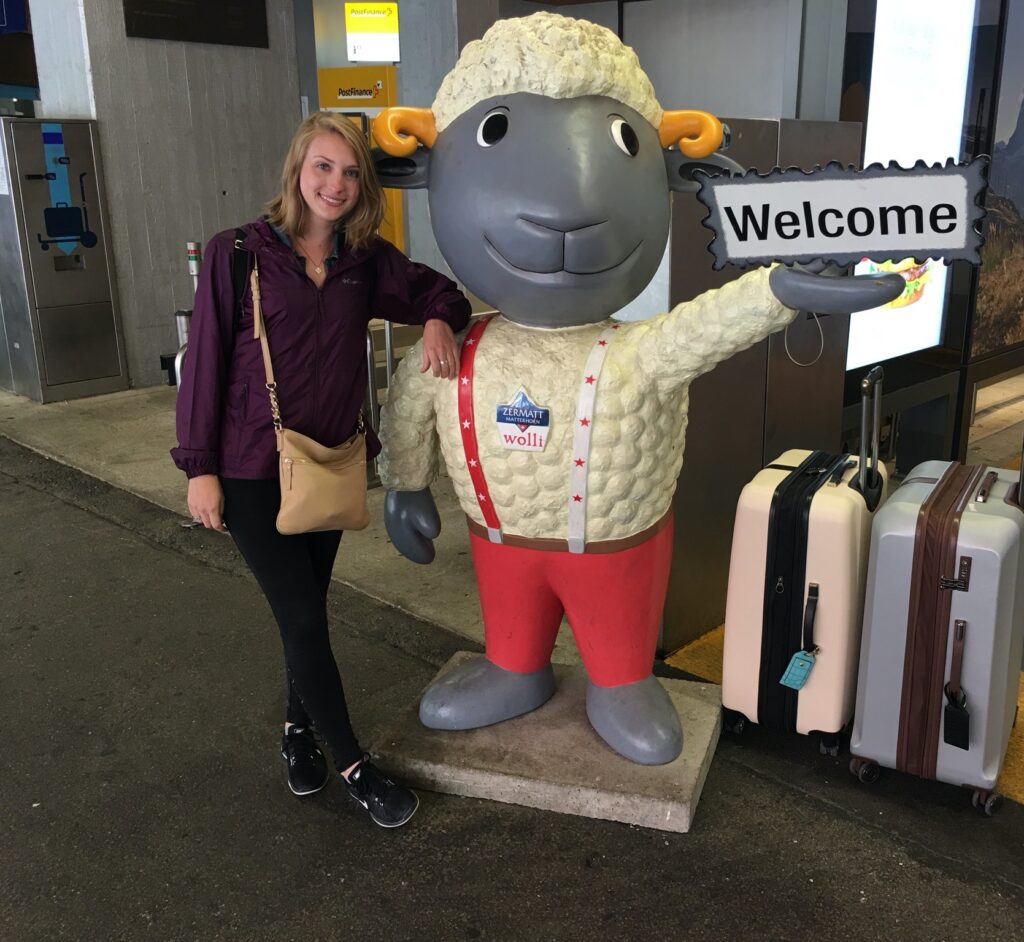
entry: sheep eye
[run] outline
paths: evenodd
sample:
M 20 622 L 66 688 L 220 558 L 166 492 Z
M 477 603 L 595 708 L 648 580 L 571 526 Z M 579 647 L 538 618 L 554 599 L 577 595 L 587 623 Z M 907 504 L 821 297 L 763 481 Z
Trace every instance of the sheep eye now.
M 629 124 L 623 118 L 615 118 L 612 122 L 610 130 L 615 144 L 625 153 L 629 156 L 636 156 L 639 149 L 639 140 L 635 132 Z
M 477 134 L 477 141 L 480 146 L 490 147 L 499 142 L 507 133 L 509 124 L 507 111 L 501 110 L 495 110 L 487 114 L 480 123 Z

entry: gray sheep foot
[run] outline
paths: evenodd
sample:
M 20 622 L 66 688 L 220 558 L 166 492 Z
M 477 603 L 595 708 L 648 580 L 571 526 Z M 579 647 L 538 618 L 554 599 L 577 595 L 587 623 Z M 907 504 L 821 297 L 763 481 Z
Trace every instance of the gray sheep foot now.
M 555 692 L 554 675 L 550 664 L 532 673 L 516 673 L 502 669 L 482 656 L 461 664 L 429 687 L 420 702 L 419 717 L 424 726 L 435 729 L 450 730 L 472 729 L 490 725 L 530 712 L 545 703 Z
M 643 680 L 614 687 L 599 687 L 588 681 L 586 705 L 588 718 L 594 729 L 611 748 L 626 758 L 643 765 L 658 765 L 671 762 L 682 752 L 683 734 L 676 709 L 667 693 L 654 676 L 649 676 Z

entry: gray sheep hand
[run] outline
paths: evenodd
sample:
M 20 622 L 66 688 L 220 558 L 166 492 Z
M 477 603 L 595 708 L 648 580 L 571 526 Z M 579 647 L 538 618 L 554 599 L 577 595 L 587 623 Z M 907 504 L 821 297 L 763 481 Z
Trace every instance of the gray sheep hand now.
M 878 307 L 898 297 L 904 289 L 904 280 L 897 274 L 860 275 L 856 276 L 837 274 L 833 271 L 825 271 L 825 265 L 819 262 L 805 267 L 778 266 L 770 272 L 769 281 L 772 292 L 781 303 L 790 309 L 825 314 L 842 314 Z
M 415 562 L 425 564 L 432 562 L 435 556 L 433 541 L 440 533 L 441 527 L 439 515 L 429 488 L 416 491 L 388 491 L 385 498 L 384 511 L 386 531 L 393 544 L 402 555 Z

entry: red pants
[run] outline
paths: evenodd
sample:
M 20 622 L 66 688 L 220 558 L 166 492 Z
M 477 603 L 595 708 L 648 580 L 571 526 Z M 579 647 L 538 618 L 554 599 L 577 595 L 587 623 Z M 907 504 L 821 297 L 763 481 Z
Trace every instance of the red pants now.
M 535 671 L 548 664 L 564 611 L 591 682 L 603 687 L 617 686 L 644 679 L 651 673 L 670 569 L 673 530 L 671 520 L 660 531 L 638 546 L 607 554 L 573 554 L 495 544 L 471 532 L 470 539 L 483 615 L 487 658 L 502 669 L 522 673 Z

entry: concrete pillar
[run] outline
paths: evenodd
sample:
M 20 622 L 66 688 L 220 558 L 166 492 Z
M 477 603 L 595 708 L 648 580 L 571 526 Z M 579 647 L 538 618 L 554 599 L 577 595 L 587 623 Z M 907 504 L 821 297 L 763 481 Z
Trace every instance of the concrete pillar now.
M 796 117 L 803 119 L 837 121 L 839 116 L 845 46 L 848 0 L 803 0 L 803 16 L 800 52 L 800 70 Z
M 41 100 L 40 114 L 52 118 L 91 117 L 98 121 L 117 286 L 130 378 L 134 386 L 156 385 L 164 380 L 158 358 L 177 349 L 174 310 L 192 308 L 192 281 L 187 271 L 185 244 L 188 240 L 208 241 L 217 231 L 238 226 L 257 217 L 277 189 L 283 152 L 300 117 L 293 0 L 266 0 L 269 49 L 127 37 L 122 0 L 30 0 Z
M 96 117 L 96 106 L 93 92 L 92 71 L 86 35 L 84 0 L 29 0 L 33 41 L 39 85 L 40 101 L 36 117 L 53 117 L 91 119 Z

